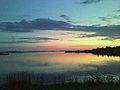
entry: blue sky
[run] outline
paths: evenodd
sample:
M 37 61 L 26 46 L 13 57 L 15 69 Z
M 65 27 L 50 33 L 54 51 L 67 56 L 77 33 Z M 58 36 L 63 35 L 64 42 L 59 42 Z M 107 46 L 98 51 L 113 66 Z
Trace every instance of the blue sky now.
M 97 2 L 94 2 L 97 0 L 93 0 L 93 2 L 91 3 L 82 3 L 86 1 L 86 0 L 11 0 L 0 0 L 0 21 L 19 21 L 23 19 L 32 20 L 38 18 L 50 18 L 56 20 L 64 20 L 60 17 L 59 16 L 63 14 L 68 16 L 70 19 L 70 20 L 74 22 L 74 24 L 88 25 L 93 24 L 100 24 L 105 25 L 110 23 L 103 21 L 102 21 L 98 18 L 101 17 L 109 17 L 117 15 L 119 15 L 119 13 L 115 10 L 119 10 L 120 8 L 120 0 L 101 0 Z M 111 24 L 115 24 L 117 23 L 113 20 Z M 88 0 L 89 1 L 91 0 Z
M 0 50 L 15 50 L 13 49 L 20 50 L 50 50 L 81 49 L 87 49 L 99 47 L 104 46 L 113 46 L 120 45 L 119 43 L 120 39 L 120 0 L 0 0 Z

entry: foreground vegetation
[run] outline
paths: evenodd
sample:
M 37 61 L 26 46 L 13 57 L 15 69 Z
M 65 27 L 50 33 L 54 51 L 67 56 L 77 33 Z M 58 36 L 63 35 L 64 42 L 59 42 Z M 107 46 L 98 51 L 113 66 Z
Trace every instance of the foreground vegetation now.
M 12 73 L 6 76 L 4 80 L 5 80 L 3 84 L 0 85 L 0 90 L 119 90 L 120 88 L 120 76 L 118 75 L 119 76 L 109 75 L 100 75 L 102 74 L 89 75 L 88 77 L 84 78 L 84 82 L 78 80 L 78 76 L 72 76 L 67 78 L 66 76 L 56 75 L 57 76 L 45 75 L 37 75 L 37 76 L 32 73 L 24 72 L 18 72 L 20 73 L 16 72 L 18 73 Z M 50 78 L 52 82 L 50 84 L 50 80 L 49 80 Z M 49 82 L 46 82 L 47 81 Z
M 4 86 L 4 87 L 0 89 L 1 90 L 120 90 L 120 84 L 106 83 L 83 83 L 85 84 L 75 83 L 63 84 L 59 84 L 45 85 L 37 85 L 25 83 L 16 82 L 16 83 Z

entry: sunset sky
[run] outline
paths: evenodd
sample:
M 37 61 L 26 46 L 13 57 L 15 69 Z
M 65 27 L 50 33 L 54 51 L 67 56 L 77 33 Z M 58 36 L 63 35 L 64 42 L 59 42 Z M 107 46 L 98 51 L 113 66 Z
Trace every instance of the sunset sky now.
M 120 0 L 0 0 L 0 50 L 61 50 L 86 49 L 90 49 L 98 47 L 107 46 L 116 46 L 120 45 Z

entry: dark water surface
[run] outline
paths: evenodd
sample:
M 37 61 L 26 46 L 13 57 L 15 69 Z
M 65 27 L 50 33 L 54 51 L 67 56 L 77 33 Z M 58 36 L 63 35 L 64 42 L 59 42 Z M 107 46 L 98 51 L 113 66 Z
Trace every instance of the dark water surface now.
M 57 73 L 72 72 L 89 73 L 98 73 L 115 74 L 119 74 L 120 72 L 120 57 L 106 56 L 99 56 L 91 54 L 81 53 L 78 54 L 74 53 L 55 52 L 54 52 L 42 52 L 38 53 L 21 53 L 11 54 L 7 56 L 6 55 L 0 56 L 0 73 L 6 73 L 20 71 L 27 71 L 41 73 Z

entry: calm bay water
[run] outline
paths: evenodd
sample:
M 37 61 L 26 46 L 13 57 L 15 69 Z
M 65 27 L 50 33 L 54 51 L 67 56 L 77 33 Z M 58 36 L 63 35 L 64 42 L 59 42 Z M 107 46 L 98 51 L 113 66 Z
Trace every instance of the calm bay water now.
M 41 73 L 57 73 L 72 72 L 89 73 L 97 73 L 116 74 L 120 74 L 120 57 L 106 56 L 99 56 L 91 54 L 81 53 L 78 54 L 74 53 L 55 52 L 54 52 L 42 52 L 38 53 L 21 53 L 11 54 L 7 56 L 7 55 L 2 56 L 1 54 L 0 59 L 0 72 L 1 74 L 6 73 L 20 71 L 27 71 Z

